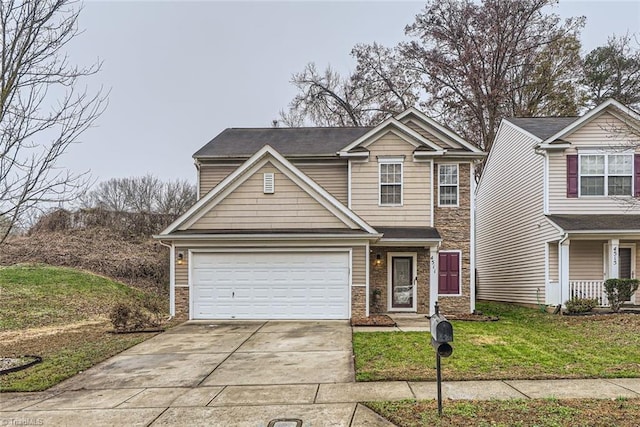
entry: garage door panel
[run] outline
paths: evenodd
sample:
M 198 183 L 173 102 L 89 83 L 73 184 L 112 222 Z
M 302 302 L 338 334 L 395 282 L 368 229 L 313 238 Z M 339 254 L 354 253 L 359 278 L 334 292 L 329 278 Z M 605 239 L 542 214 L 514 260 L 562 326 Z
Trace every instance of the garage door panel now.
M 193 291 L 192 310 L 193 318 L 248 318 L 281 319 L 345 319 L 349 317 L 349 259 L 348 252 L 335 252 L 211 253 L 196 253 L 192 255 L 192 287 Z

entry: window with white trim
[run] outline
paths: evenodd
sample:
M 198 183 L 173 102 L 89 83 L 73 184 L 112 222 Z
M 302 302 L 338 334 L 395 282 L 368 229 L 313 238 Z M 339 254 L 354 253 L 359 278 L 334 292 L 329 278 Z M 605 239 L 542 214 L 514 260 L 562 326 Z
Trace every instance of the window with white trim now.
M 579 169 L 579 180 L 580 196 L 633 196 L 633 165 L 634 161 L 633 154 L 615 153 L 617 154 L 581 154 L 579 157 L 580 164 Z
M 392 161 L 379 162 L 379 204 L 386 206 L 401 206 L 403 201 L 402 195 L 403 177 L 403 166 L 402 162 Z
M 438 181 L 439 189 L 439 206 L 458 206 L 458 164 L 440 164 L 439 167 Z

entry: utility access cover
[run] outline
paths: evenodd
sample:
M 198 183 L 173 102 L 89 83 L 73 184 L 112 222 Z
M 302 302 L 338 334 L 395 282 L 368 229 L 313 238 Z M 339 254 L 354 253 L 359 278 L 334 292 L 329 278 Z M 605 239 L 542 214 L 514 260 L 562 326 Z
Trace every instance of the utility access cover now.
M 302 427 L 303 423 L 303 421 L 299 419 L 289 418 L 284 418 L 280 419 L 276 419 L 272 420 L 269 422 L 267 427 Z

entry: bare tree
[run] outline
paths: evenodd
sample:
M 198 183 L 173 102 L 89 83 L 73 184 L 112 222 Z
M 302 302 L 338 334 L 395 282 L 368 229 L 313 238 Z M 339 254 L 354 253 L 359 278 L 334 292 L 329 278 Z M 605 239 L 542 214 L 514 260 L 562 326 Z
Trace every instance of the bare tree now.
M 82 206 L 86 208 L 100 208 L 111 211 L 121 212 L 154 213 L 180 215 L 196 202 L 196 189 L 194 185 L 185 180 L 179 180 L 164 182 L 152 175 L 148 174 L 140 177 L 114 178 L 98 183 L 95 188 L 87 192 L 82 201 Z
M 570 19 L 563 22 L 556 14 L 548 13 L 546 8 L 556 2 L 552 0 L 484 0 L 480 3 L 469 0 L 428 0 L 424 10 L 417 15 L 414 23 L 404 28 L 409 40 L 393 48 L 387 48 L 374 43 L 370 45 L 357 45 L 351 52 L 357 63 L 355 71 L 346 79 L 331 73 L 319 74 L 310 66 L 302 73 L 294 75 L 292 82 L 301 90 L 291 103 L 288 115 L 300 123 L 306 119 L 318 125 L 344 126 L 377 124 L 383 118 L 415 105 L 421 107 L 483 150 L 489 150 L 501 118 L 514 115 L 574 115 L 582 99 L 579 90 L 580 71 L 580 44 L 578 36 L 585 18 Z
M 345 78 L 328 66 L 323 73 L 318 72 L 314 63 L 308 64 L 303 72 L 294 74 L 291 81 L 301 92 L 290 102 L 288 111 L 280 111 L 281 121 L 288 126 L 302 126 L 306 119 L 319 126 L 368 126 L 376 124 L 388 116 L 403 111 L 416 104 L 420 87 L 418 75 L 407 69 L 402 69 L 402 59 L 397 48 L 389 48 L 375 43 L 371 45 L 356 45 L 350 54 L 357 60 L 356 70 Z
M 163 184 L 157 177 L 149 174 L 141 177 L 124 179 L 124 189 L 128 210 L 135 212 L 144 212 L 149 213 L 154 211 L 157 197 L 162 190 Z
M 185 180 L 177 180 L 165 183 L 156 198 L 156 208 L 159 213 L 177 215 L 184 213 L 188 209 L 196 202 L 196 187 L 192 184 Z
M 59 162 L 72 143 L 77 142 L 81 134 L 94 123 L 106 106 L 106 96 L 101 90 L 93 94 L 82 88 L 84 78 L 94 75 L 100 70 L 100 62 L 84 67 L 70 64 L 65 48 L 70 41 L 79 34 L 77 23 L 80 9 L 70 0 L 5 0 L 0 3 L 0 30 L 2 44 L 0 78 L 0 213 L 6 225 L 0 231 L 1 244 L 26 211 L 50 203 L 60 203 L 74 198 L 76 192 L 87 184 L 86 173 L 75 174 L 60 167 Z
M 289 112 L 280 112 L 281 120 L 287 126 L 303 125 L 305 117 L 309 119 L 316 125 L 321 126 L 363 126 L 368 124 L 368 119 L 363 108 L 366 102 L 366 95 L 361 87 L 355 86 L 349 78 L 344 78 L 329 66 L 322 73 L 318 71 L 314 63 L 309 63 L 302 72 L 293 75 L 291 82 L 299 89 L 300 93 L 293 98 L 289 105 Z
M 560 91 L 574 86 L 580 71 L 578 34 L 585 18 L 571 19 L 562 22 L 556 14 L 548 14 L 542 9 L 555 2 L 551 0 L 483 0 L 481 4 L 466 0 L 431 0 L 405 32 L 413 38 L 411 42 L 401 44 L 410 68 L 417 70 L 422 76 L 426 97 L 422 105 L 481 149 L 489 151 L 501 120 L 504 116 L 549 114 L 576 115 L 577 91 Z

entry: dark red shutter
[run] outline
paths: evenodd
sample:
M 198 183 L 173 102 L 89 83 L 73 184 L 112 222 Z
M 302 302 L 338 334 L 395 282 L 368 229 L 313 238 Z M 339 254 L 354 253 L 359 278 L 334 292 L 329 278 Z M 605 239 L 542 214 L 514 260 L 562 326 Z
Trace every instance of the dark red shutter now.
M 635 197 L 640 197 L 640 154 L 635 154 L 634 157 L 634 181 L 635 193 Z
M 438 293 L 443 295 L 446 294 L 459 294 L 460 292 L 459 286 L 460 282 L 459 272 L 460 262 L 460 257 L 458 252 L 448 252 L 446 253 L 439 253 L 439 262 Z
M 566 155 L 567 181 L 567 198 L 578 198 L 578 155 Z

